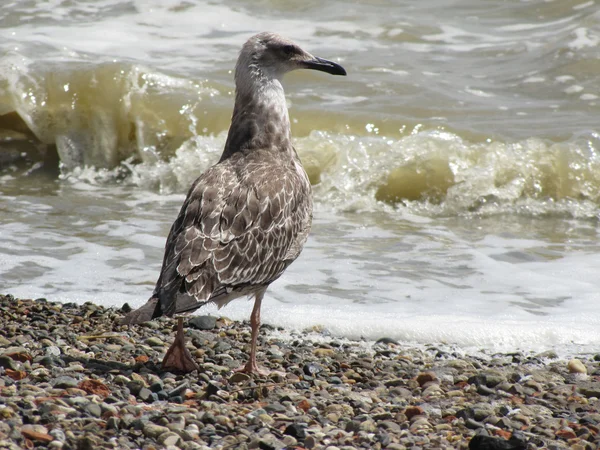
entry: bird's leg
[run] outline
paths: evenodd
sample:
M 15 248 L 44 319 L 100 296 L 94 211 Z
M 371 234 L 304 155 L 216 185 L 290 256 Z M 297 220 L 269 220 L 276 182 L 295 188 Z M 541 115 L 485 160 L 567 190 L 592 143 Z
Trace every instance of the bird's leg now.
M 250 374 L 256 374 L 265 376 L 269 374 L 268 370 L 259 367 L 256 361 L 256 356 L 257 340 L 260 324 L 260 309 L 264 291 L 262 291 L 256 294 L 254 306 L 251 315 L 251 347 L 249 359 L 246 364 L 234 370 L 237 372 L 242 372 Z
M 169 369 L 174 369 L 182 372 L 187 373 L 197 370 L 199 371 L 199 367 L 194 360 L 188 349 L 185 346 L 185 340 L 183 328 L 183 317 L 178 318 L 177 330 L 174 342 L 167 351 L 162 362 L 162 368 L 166 370 Z

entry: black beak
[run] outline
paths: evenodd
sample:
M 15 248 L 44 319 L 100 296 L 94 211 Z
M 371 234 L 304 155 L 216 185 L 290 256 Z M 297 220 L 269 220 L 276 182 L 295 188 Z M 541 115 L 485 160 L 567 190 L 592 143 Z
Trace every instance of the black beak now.
M 303 67 L 307 69 L 311 69 L 326 72 L 333 75 L 340 75 L 344 76 L 347 74 L 345 69 L 340 65 L 331 61 L 317 57 L 314 57 L 314 59 L 308 60 L 303 62 Z

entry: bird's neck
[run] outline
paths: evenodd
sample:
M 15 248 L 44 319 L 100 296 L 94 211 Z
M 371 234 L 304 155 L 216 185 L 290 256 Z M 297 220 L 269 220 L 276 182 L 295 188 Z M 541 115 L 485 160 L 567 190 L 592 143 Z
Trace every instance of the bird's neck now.
M 292 155 L 290 124 L 284 91 L 279 79 L 256 74 L 243 78 L 243 82 L 237 81 L 236 97 L 232 120 L 221 161 L 238 152 L 247 152 L 258 149 L 268 150 L 283 153 L 283 156 Z

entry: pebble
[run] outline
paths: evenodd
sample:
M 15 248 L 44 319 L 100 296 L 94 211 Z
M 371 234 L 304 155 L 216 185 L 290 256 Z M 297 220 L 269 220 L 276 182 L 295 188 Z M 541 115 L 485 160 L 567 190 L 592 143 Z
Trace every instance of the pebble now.
M 568 363 L 568 371 L 571 373 L 583 374 L 587 374 L 587 369 L 583 363 L 578 359 L 571 359 Z
M 92 305 L 42 303 L 0 296 L 0 448 L 13 449 L 34 447 L 59 449 L 146 448 L 205 450 L 216 448 L 297 448 L 327 450 L 374 449 L 381 450 L 466 448 L 481 441 L 477 433 L 487 433 L 493 445 L 526 445 L 528 449 L 588 449 L 600 447 L 600 373 L 597 355 L 565 361 L 552 354 L 495 354 L 488 357 L 458 356 L 442 345 L 417 348 L 385 338 L 374 344 L 337 339 L 324 330 L 286 333 L 264 325 L 259 363 L 280 373 L 262 379 L 231 371 L 245 360 L 250 337 L 248 324 L 207 316 L 190 317 L 186 331 L 191 350 L 203 371 L 185 375 L 162 372 L 159 363 L 173 337 L 173 320 L 161 318 L 139 326 L 121 327 L 118 323 L 124 312 Z M 30 313 L 42 319 L 17 323 L 13 321 Z M 77 337 L 105 335 L 94 339 Z
M 213 330 L 216 326 L 217 321 L 217 317 L 208 315 L 203 316 L 196 316 L 188 320 L 188 327 L 200 330 Z
M 160 338 L 156 337 L 152 337 L 148 338 L 143 342 L 147 345 L 151 347 L 163 347 L 164 345 L 164 343 Z
M 163 433 L 158 437 L 157 442 L 162 445 L 167 446 L 174 446 L 178 444 L 180 440 L 180 436 L 176 433 L 169 431 Z
M 157 438 L 165 433 L 170 432 L 170 430 L 166 427 L 162 426 L 152 423 L 147 423 L 143 428 L 143 434 L 148 437 L 151 438 L 155 439 Z
M 85 410 L 89 413 L 89 415 L 96 418 L 100 418 L 102 413 L 101 406 L 95 403 L 89 403 L 85 406 Z
M 67 388 L 72 388 L 77 387 L 78 383 L 78 380 L 70 376 L 61 376 L 56 378 L 51 382 L 51 383 L 53 387 L 66 389 Z

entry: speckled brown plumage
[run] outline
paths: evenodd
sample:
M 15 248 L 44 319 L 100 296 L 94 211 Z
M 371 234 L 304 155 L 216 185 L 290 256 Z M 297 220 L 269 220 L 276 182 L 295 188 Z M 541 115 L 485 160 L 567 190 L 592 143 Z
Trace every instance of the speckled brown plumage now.
M 191 188 L 178 217 L 172 227 L 167 240 L 162 270 L 154 294 L 160 301 L 153 315 L 171 315 L 191 311 L 210 301 L 222 306 L 235 297 L 250 294 L 265 287 L 278 278 L 300 252 L 308 235 L 312 217 L 312 204 L 308 179 L 305 173 L 298 170 L 297 157 L 286 161 L 281 155 L 262 150 L 256 150 L 247 154 L 237 153 L 215 165 L 197 179 Z
M 271 33 L 262 33 L 253 37 L 244 45 L 236 66 L 236 101 L 226 145 L 220 161 L 205 172 L 194 182 L 167 239 L 162 269 L 152 297 L 145 305 L 127 315 L 122 323 L 133 324 L 143 322 L 162 315 L 170 316 L 193 311 L 211 301 L 221 307 L 238 296 L 255 295 L 255 307 L 252 317 L 253 340 L 251 360 L 244 370 L 254 372 L 258 370 L 254 357 L 261 299 L 268 285 L 277 279 L 299 255 L 308 236 L 312 219 L 312 204 L 310 182 L 291 143 L 289 119 L 283 89 L 279 80 L 287 71 L 299 68 L 312 68 L 335 74 L 345 74 L 341 66 L 312 56 L 282 37 Z M 179 345 L 184 341 L 178 331 Z M 175 358 L 168 354 L 170 362 Z

